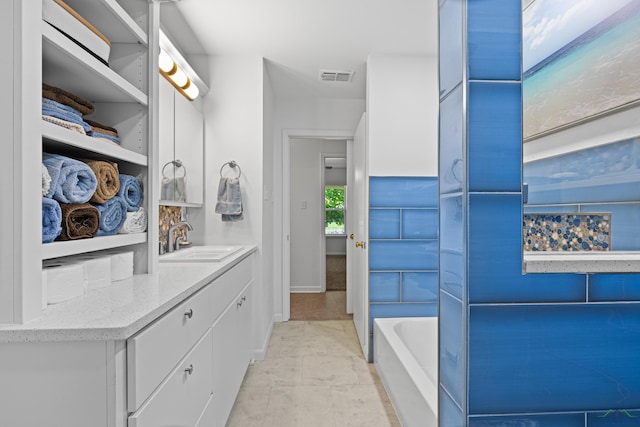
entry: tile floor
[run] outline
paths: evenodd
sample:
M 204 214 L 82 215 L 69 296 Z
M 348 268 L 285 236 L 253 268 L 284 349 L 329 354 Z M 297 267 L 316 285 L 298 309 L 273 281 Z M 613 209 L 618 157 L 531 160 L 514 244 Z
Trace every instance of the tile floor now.
M 335 290 L 322 293 L 294 293 L 290 294 L 290 320 L 350 320 L 354 316 L 346 313 L 346 291 Z
M 292 321 L 275 324 L 265 361 L 257 361 L 248 370 L 228 422 L 227 427 L 377 427 L 400 426 L 373 364 L 366 363 L 359 345 L 353 322 L 349 320 L 327 321 Z

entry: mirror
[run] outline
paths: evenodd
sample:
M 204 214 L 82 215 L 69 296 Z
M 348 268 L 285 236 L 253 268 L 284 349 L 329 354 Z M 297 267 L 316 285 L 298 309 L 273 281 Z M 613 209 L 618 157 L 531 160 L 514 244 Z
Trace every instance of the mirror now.
M 160 205 L 174 205 L 201 206 L 203 202 L 204 175 L 203 118 L 201 113 L 194 104 L 199 101 L 190 101 L 178 92 L 165 78 L 161 77 L 159 81 L 159 161 L 161 185 Z
M 636 225 L 640 219 L 640 133 L 640 85 L 637 80 L 640 67 L 640 2 L 633 0 L 562 2 L 555 0 L 523 0 L 523 179 L 525 190 L 523 213 L 523 246 L 526 258 L 528 252 L 579 252 L 640 251 L 640 237 Z

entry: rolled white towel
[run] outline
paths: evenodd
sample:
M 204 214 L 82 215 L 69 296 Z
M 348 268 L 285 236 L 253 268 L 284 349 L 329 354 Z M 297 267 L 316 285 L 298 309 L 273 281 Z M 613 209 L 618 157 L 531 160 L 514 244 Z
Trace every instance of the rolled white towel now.
M 50 188 L 50 185 L 52 180 L 49 174 L 48 170 L 44 164 L 42 164 L 42 196 L 45 196 L 48 192 Z
M 127 212 L 125 221 L 123 225 L 119 231 L 119 234 L 127 234 L 140 233 L 146 231 L 147 227 L 147 214 L 143 207 L 140 207 L 137 211 L 131 212 Z

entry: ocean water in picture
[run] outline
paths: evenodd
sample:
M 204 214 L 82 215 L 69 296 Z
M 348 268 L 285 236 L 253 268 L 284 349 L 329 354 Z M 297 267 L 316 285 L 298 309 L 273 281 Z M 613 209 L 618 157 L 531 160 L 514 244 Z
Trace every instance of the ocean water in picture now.
M 623 8 L 527 70 L 524 75 L 523 88 L 523 135 L 525 139 L 605 112 L 634 102 L 640 99 L 640 0 L 633 0 Z

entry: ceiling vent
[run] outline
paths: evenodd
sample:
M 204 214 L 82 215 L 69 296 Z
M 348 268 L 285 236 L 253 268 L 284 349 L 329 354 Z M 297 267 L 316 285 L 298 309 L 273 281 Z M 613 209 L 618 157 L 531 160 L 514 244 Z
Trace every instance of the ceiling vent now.
M 342 71 L 324 70 L 320 70 L 320 80 L 327 82 L 351 82 L 355 72 L 351 71 Z

